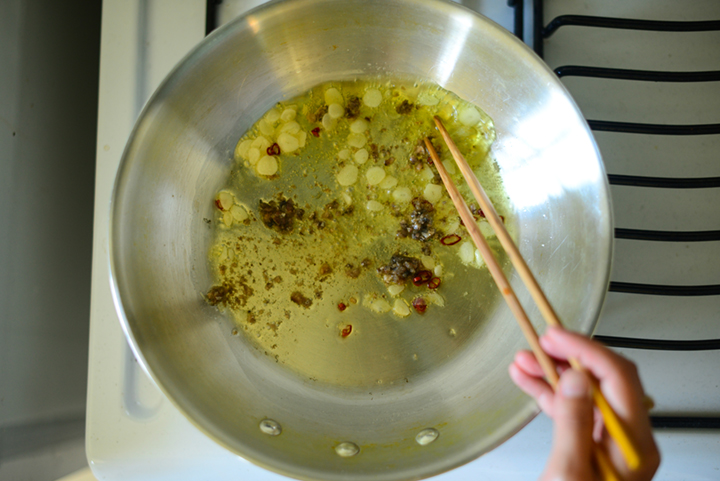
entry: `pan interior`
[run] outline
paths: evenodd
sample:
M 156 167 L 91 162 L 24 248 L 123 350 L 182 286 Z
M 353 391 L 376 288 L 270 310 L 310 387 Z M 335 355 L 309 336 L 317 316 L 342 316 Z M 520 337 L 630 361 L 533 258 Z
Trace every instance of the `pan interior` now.
M 216 196 L 219 207 L 207 221 L 213 228 L 214 240 L 208 256 L 215 282 L 208 292 L 208 301 L 236 319 L 235 332 L 244 350 L 254 348 L 280 365 L 315 383 L 368 391 L 413 381 L 448 361 L 474 342 L 497 307 L 500 295 L 461 222 L 429 160 L 421 139 L 432 135 L 440 143 L 432 116 L 440 112 L 462 151 L 479 176 L 509 230 L 515 231 L 496 163 L 487 154 L 495 133 L 491 122 L 472 106 L 434 85 L 379 77 L 353 82 L 325 84 L 277 105 L 238 142 L 233 168 L 226 185 Z M 269 158 L 279 168 L 270 178 L 257 174 L 247 146 L 258 142 L 268 149 L 284 129 L 297 129 L 304 146 Z M 333 123 L 318 120 L 326 108 L 325 92 L 341 93 L 352 112 Z M 447 148 L 438 146 L 441 158 L 452 170 L 455 182 L 468 198 L 472 198 Z M 371 107 L 359 103 L 366 92 L 382 94 L 385 100 Z M 343 185 L 337 182 L 341 172 L 353 171 L 357 180 Z M 452 116 L 451 111 L 473 116 L 467 126 Z M 495 236 L 487 237 L 496 254 L 504 254 Z M 371 172 L 384 177 L 371 186 L 366 179 Z M 490 226 L 476 209 L 480 229 Z M 363 134 L 352 133 L 350 126 L 359 124 Z M 368 158 L 352 159 L 353 152 Z M 282 111 L 289 120 L 276 119 Z M 346 144 L 352 137 L 356 148 Z

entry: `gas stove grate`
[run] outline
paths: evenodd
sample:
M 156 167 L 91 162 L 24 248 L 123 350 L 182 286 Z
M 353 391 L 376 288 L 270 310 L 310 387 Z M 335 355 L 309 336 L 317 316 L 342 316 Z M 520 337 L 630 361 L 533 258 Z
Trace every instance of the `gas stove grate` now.
M 582 26 L 608 28 L 638 30 L 662 31 L 671 32 L 694 32 L 703 31 L 720 30 L 720 21 L 657 21 L 593 16 L 575 15 L 563 15 L 555 18 L 545 27 L 541 29 L 540 33 L 543 38 L 547 38 L 562 26 Z M 543 0 L 539 0 L 540 8 L 542 9 Z
M 642 240 L 649 241 L 691 242 L 703 242 L 720 240 L 720 230 L 704 231 L 684 231 L 682 232 L 674 231 L 645 230 L 624 228 L 615 228 L 615 238 L 620 239 Z M 611 180 L 611 184 L 618 185 L 618 183 Z M 636 184 L 619 184 L 622 185 L 638 185 Z
M 720 21 L 660 21 L 575 15 L 560 15 L 544 26 L 544 0 L 533 0 L 532 36 L 534 49 L 539 56 L 543 57 L 545 40 L 563 26 L 598 27 L 616 29 L 647 30 L 666 32 L 696 32 L 720 30 Z M 636 70 L 567 65 L 554 70 L 559 77 L 581 77 L 614 79 L 649 82 L 720 82 L 720 70 L 685 72 Z M 656 135 L 720 135 L 720 124 L 672 125 L 635 123 L 598 120 L 587 120 L 593 131 L 615 132 Z M 666 340 L 629 338 L 609 336 L 595 336 L 596 339 L 612 347 L 623 348 L 668 351 L 696 351 L 720 349 L 720 339 L 694 340 Z M 679 178 L 652 177 L 608 174 L 609 184 L 650 188 L 683 189 L 720 188 L 720 177 Z M 609 291 L 635 294 L 665 296 L 720 296 L 720 285 L 702 285 L 680 286 L 611 282 Z M 617 228 L 614 235 L 618 239 L 625 239 L 666 242 L 697 242 L 720 241 L 720 230 L 696 231 L 663 231 Z M 651 418 L 655 428 L 717 429 L 720 425 L 720 417 L 686 416 L 674 417 L 656 416 Z M 509 0 L 508 5 L 515 7 L 515 15 L 522 15 L 522 1 Z M 515 33 L 522 38 L 522 20 Z
M 535 52 L 542 57 L 544 52 L 543 41 L 563 26 L 577 26 L 677 32 L 720 31 L 720 21 L 660 21 L 575 15 L 561 15 L 552 20 L 547 26 L 543 26 L 544 0 L 533 0 L 533 35 Z M 677 72 L 632 70 L 569 65 L 556 68 L 555 72 L 559 77 L 572 76 L 658 82 L 709 82 L 720 81 L 720 71 Z M 720 124 L 673 125 L 620 122 L 588 119 L 591 130 L 654 135 L 711 135 L 720 134 Z M 690 178 L 670 178 L 618 175 L 609 174 L 610 184 L 657 188 L 676 188 L 691 189 L 720 187 L 720 177 Z M 612 282 L 609 291 L 649 295 L 694 296 L 720 295 L 720 285 L 674 286 Z M 648 240 L 670 242 L 703 242 L 720 240 L 720 230 L 683 232 L 639 230 L 618 228 L 615 232 L 617 239 Z M 510 0 L 509 4 L 516 7 L 516 15 L 523 12 L 517 9 L 522 2 Z M 720 349 L 719 341 L 712 349 Z

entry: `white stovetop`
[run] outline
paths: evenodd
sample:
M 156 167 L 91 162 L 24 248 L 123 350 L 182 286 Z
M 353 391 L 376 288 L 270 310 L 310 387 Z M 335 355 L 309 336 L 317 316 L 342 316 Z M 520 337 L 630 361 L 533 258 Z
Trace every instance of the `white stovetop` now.
M 139 367 L 126 342 L 113 306 L 109 285 L 108 252 L 108 227 L 110 198 L 116 170 L 127 138 L 142 105 L 169 70 L 204 36 L 206 2 L 202 0 L 104 0 L 103 10 L 95 210 L 86 447 L 89 464 L 98 480 L 257 480 L 278 481 L 287 479 L 254 466 L 216 444 L 201 433 L 161 394 Z M 716 353 L 701 354 L 703 363 L 713 370 L 710 385 L 702 373 L 693 377 L 663 360 L 663 354 L 627 351 L 627 355 L 639 361 L 642 376 L 662 411 L 719 411 L 718 369 L 720 358 Z M 551 422 L 541 414 L 516 436 L 492 452 L 469 464 L 433 479 L 448 481 L 487 479 L 512 481 L 536 478 L 541 471 L 550 448 Z M 657 480 L 710 480 L 719 478 L 720 433 L 716 431 L 658 432 L 658 439 L 664 458 Z M 624 299 L 612 303 L 612 295 L 600 328 L 603 334 L 627 335 L 628 329 L 622 326 Z M 465 2 L 507 27 L 511 27 L 511 11 L 504 0 Z M 673 375 L 682 377 L 686 390 L 680 393 L 664 379 Z M 221 12 L 226 17 L 242 7 L 230 6 Z M 687 392 L 693 392 L 698 399 L 688 404 Z M 259 4 L 261 0 L 234 3 Z M 683 362 L 684 355 L 670 354 Z

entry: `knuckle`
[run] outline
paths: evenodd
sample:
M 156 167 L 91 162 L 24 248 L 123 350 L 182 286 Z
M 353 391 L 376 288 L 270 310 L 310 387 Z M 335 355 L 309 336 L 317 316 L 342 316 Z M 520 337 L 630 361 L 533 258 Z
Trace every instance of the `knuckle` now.
M 647 456 L 648 467 L 652 469 L 652 472 L 654 472 L 658 469 L 661 460 L 661 456 L 656 446 L 653 446 L 652 452 Z
M 616 361 L 621 369 L 625 372 L 631 374 L 637 374 L 638 370 L 637 366 L 634 362 L 627 358 L 621 355 L 617 354 Z

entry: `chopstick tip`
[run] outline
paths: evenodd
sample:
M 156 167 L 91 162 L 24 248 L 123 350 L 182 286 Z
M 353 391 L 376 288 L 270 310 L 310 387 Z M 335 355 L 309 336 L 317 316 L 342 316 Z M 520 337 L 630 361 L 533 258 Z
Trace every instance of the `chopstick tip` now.
M 434 147 L 431 141 L 429 136 L 425 136 L 424 140 L 426 147 L 431 155 L 434 150 Z

